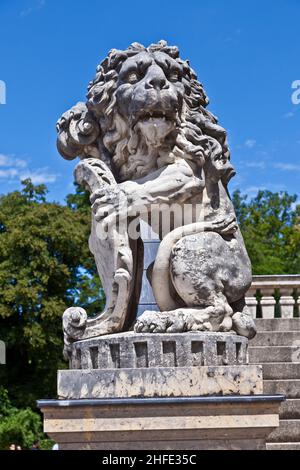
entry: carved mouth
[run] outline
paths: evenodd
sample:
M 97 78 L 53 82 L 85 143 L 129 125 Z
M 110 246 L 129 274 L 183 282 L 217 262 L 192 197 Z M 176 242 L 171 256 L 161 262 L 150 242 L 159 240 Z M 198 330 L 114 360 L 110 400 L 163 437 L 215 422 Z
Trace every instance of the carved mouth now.
M 171 112 L 167 113 L 162 111 L 151 111 L 140 115 L 139 118 L 141 120 L 158 119 L 169 120 L 173 120 L 175 119 L 175 115 L 170 113 Z
M 164 122 L 168 122 L 177 123 L 178 119 L 178 115 L 177 110 L 176 108 L 173 112 L 171 111 L 152 111 L 142 112 L 137 115 L 133 116 L 132 117 L 132 127 L 134 127 L 138 122 L 142 122 L 146 123 L 147 122 L 151 123 L 151 122 L 159 124 L 159 122 L 164 123 Z

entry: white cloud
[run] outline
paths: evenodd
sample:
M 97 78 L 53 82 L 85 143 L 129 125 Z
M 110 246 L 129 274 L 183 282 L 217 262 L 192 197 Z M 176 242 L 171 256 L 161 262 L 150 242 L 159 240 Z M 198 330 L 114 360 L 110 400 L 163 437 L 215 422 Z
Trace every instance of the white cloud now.
M 258 191 L 262 190 L 266 190 L 274 192 L 279 192 L 284 191 L 287 189 L 285 184 L 284 184 L 264 183 L 259 186 L 250 186 L 246 188 L 244 192 L 250 196 L 250 197 L 255 196 L 257 195 Z
M 245 189 L 245 193 L 250 196 L 254 196 L 255 195 L 261 190 L 265 190 L 267 188 L 264 186 L 250 186 Z
M 20 12 L 20 16 L 23 17 L 27 16 L 36 11 L 38 11 L 42 9 L 45 5 L 46 4 L 46 0 L 36 0 L 34 4 L 33 5 L 25 9 Z
M 17 158 L 13 155 L 0 154 L 0 180 L 7 180 L 8 183 L 29 178 L 31 179 L 34 184 L 54 183 L 57 179 L 58 175 L 50 172 L 48 168 L 40 168 L 33 170 L 29 168 L 27 163 L 25 160 Z
M 8 168 L 10 169 L 1 170 L 0 168 L 0 179 L 7 179 L 16 178 L 18 176 L 18 172 L 17 170 L 13 168 Z
M 263 169 L 265 169 L 266 165 L 264 161 L 248 161 L 247 163 L 246 161 L 246 166 L 249 167 Z
M 285 119 L 289 119 L 293 117 L 294 116 L 294 112 L 288 112 L 284 114 L 283 117 Z
M 0 167 L 12 167 L 24 168 L 27 166 L 27 162 L 24 160 L 16 158 L 12 155 L 8 155 L 0 154 Z
M 249 139 L 245 141 L 245 146 L 249 148 L 253 148 L 256 144 L 256 140 L 252 139 Z
M 30 178 L 33 184 L 39 184 L 52 183 L 56 181 L 58 175 L 51 173 L 48 172 L 48 168 L 43 168 L 45 169 L 39 169 L 35 171 L 28 171 L 22 174 L 20 174 L 20 179 L 23 180 L 29 178 Z
M 278 163 L 273 165 L 275 166 L 273 167 L 280 169 L 284 171 L 300 171 L 300 165 L 287 163 Z

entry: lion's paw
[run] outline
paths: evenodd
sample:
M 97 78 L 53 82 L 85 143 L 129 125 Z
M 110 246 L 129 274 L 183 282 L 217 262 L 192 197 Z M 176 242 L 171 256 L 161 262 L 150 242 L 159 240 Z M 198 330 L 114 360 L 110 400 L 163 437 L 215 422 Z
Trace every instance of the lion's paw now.
M 138 333 L 165 333 L 167 330 L 167 316 L 161 312 L 149 311 L 145 311 L 137 320 L 134 327 L 134 331 Z
M 238 335 L 244 336 L 248 338 L 248 339 L 252 339 L 256 334 L 257 330 L 253 319 L 250 315 L 244 312 L 237 312 L 233 315 L 232 319 L 233 325 L 233 330 L 235 330 Z

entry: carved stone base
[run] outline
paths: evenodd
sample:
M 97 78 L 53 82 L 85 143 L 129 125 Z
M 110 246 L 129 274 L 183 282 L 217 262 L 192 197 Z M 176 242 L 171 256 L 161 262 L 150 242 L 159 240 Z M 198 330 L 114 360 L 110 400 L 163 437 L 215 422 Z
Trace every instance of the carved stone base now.
M 61 450 L 156 450 L 193 450 L 212 449 L 216 450 L 265 449 L 267 436 L 279 425 L 278 410 L 283 396 L 261 396 L 172 398 L 138 399 L 73 400 L 69 401 L 57 400 L 43 400 L 37 403 L 44 415 L 44 431 L 58 444 Z
M 159 334 L 128 332 L 103 336 L 75 342 L 71 347 L 70 369 L 111 369 L 165 367 L 183 367 L 229 365 L 240 365 L 248 363 L 248 340 L 244 337 L 229 333 L 192 332 L 184 333 L 165 333 Z
M 261 366 L 244 366 L 231 366 L 173 367 L 87 370 L 62 370 L 58 372 L 58 397 L 62 399 L 122 398 L 139 397 L 173 397 L 224 395 L 251 395 L 263 393 L 262 370 Z

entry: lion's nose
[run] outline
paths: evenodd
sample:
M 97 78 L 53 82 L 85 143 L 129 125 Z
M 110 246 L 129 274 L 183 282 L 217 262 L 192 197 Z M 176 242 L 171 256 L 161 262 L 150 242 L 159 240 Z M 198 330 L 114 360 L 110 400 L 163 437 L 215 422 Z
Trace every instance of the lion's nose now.
M 147 82 L 149 86 L 149 88 L 152 88 L 160 90 L 167 88 L 167 82 L 165 78 L 153 77 L 152 79 Z
M 167 81 L 166 78 L 160 69 L 158 74 L 157 68 L 154 69 L 156 73 L 150 74 L 149 73 L 149 77 L 146 80 L 146 88 L 153 88 L 157 90 L 167 89 L 169 86 Z

